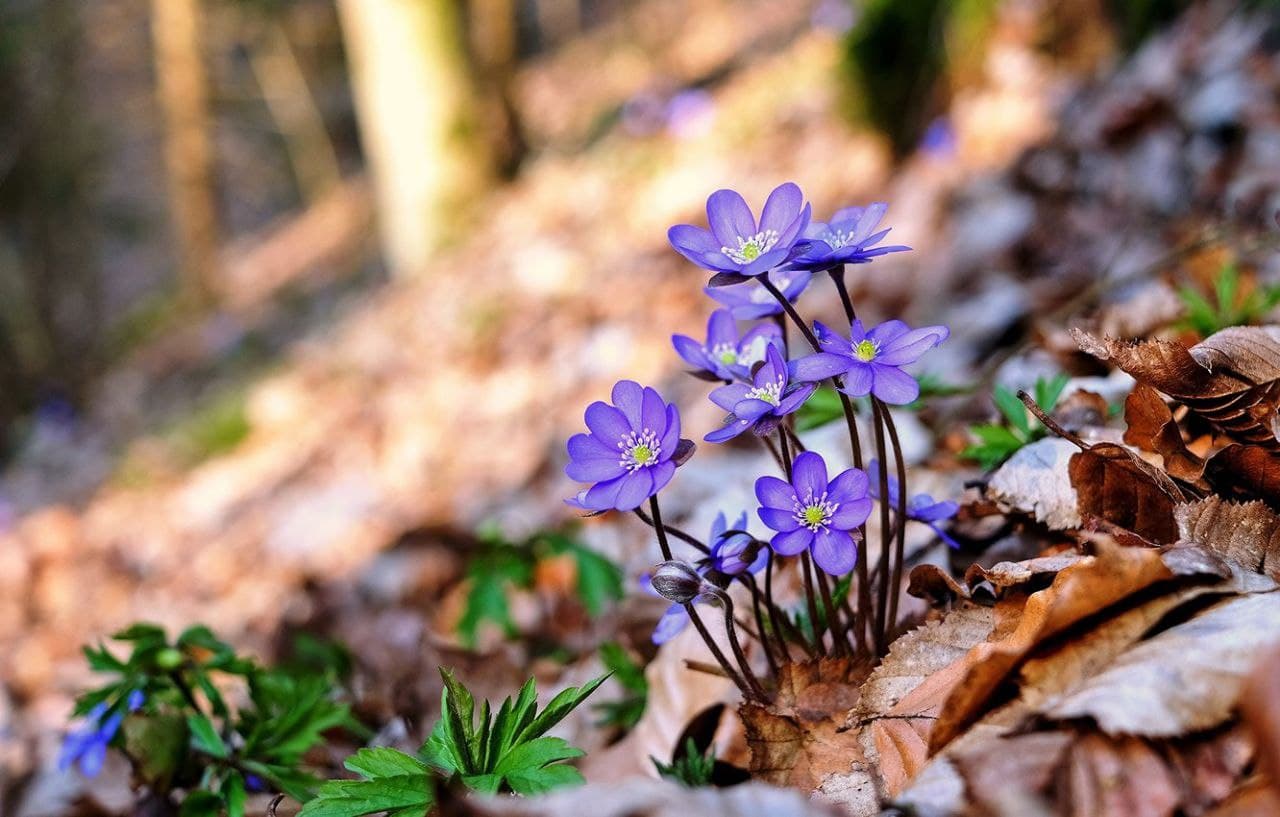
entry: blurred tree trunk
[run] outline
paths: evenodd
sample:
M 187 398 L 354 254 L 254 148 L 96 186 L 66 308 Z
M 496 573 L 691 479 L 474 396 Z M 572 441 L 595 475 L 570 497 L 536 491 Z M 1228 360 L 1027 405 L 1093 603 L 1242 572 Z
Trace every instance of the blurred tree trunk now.
M 208 97 L 208 80 L 203 58 L 202 35 L 204 24 L 200 0 L 152 0 L 152 23 L 159 101 L 164 127 L 164 151 L 168 178 L 170 203 L 185 296 L 193 302 L 206 302 L 215 292 L 221 236 L 215 184 L 215 162 Z
M 352 78 L 363 145 L 374 178 L 384 255 L 393 275 L 412 275 L 421 271 L 435 248 L 460 225 L 459 216 L 490 175 L 490 158 L 476 119 L 474 95 L 459 10 L 455 0 L 338 0 Z
M 517 0 L 470 0 L 468 4 L 468 28 L 477 66 L 482 94 L 481 100 L 483 129 L 491 149 L 496 170 L 508 179 L 514 175 L 528 151 L 528 144 L 524 137 L 513 97 L 513 87 L 519 54 L 519 37 L 517 15 Z

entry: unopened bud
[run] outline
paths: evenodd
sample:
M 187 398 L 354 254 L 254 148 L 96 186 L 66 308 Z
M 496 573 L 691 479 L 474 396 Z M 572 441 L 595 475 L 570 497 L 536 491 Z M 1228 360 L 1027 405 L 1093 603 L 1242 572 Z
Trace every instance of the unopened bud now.
M 689 604 L 702 592 L 703 579 L 691 565 L 685 562 L 672 560 L 660 564 L 654 571 L 651 578 L 651 583 L 654 589 L 660 596 L 678 604 Z

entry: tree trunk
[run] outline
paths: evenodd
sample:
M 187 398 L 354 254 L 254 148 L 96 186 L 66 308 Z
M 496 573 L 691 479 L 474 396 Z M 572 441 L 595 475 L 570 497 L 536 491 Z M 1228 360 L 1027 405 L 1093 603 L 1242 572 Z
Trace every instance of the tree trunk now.
M 363 147 L 375 182 L 378 217 L 386 262 L 395 276 L 419 273 L 448 234 L 460 227 L 460 216 L 490 175 L 490 158 L 476 123 L 473 90 L 456 0 L 338 0 L 353 83 Z
M 203 17 L 199 0 L 152 0 L 152 23 L 159 102 L 164 126 L 164 153 L 168 177 L 169 199 L 185 296 L 195 302 L 207 301 L 216 292 L 220 233 L 215 182 L 215 162 L 208 97 L 208 81 L 202 51 Z

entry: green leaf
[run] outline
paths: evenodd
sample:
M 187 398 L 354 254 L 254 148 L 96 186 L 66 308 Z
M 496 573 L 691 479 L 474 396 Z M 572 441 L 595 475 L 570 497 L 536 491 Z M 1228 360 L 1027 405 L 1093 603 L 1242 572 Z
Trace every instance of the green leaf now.
M 503 777 L 519 771 L 540 768 L 557 762 L 582 756 L 584 752 L 568 743 L 564 738 L 545 736 L 518 745 L 507 752 L 498 762 L 493 772 Z
M 244 817 L 245 811 L 245 803 L 247 798 L 244 778 L 239 771 L 232 771 L 224 781 L 221 790 L 227 806 L 227 817 Z
M 586 547 L 573 542 L 569 551 L 576 563 L 576 588 L 578 596 L 590 616 L 595 617 L 602 615 L 609 603 L 624 598 L 624 575 L 622 569 L 610 560 Z
M 571 765 L 557 764 L 537 769 L 515 772 L 505 778 L 507 785 L 515 793 L 526 796 L 539 795 L 560 787 L 583 784 L 584 779 L 580 771 Z
M 605 675 L 591 681 L 581 687 L 565 689 L 554 697 L 542 713 L 538 714 L 530 723 L 519 731 L 515 739 L 515 743 L 523 743 L 542 735 L 557 724 L 597 689 L 609 676 Z
M 493 795 L 497 793 L 501 787 L 503 781 L 500 775 L 490 773 L 485 774 L 465 775 L 461 777 L 462 782 L 469 788 L 477 792 L 487 795 Z
M 482 770 L 477 769 L 470 747 L 472 741 L 473 729 L 474 701 L 469 691 L 456 680 L 451 670 L 441 667 L 440 672 L 444 682 L 441 704 L 444 737 L 451 748 L 459 772 L 466 774 L 476 774 Z
M 985 424 L 970 427 L 969 431 L 980 441 L 978 445 L 970 445 L 961 452 L 962 457 L 976 461 L 985 469 L 990 470 L 1001 463 L 1025 444 L 1011 430 L 1004 426 Z
M 223 807 L 223 799 L 216 794 L 203 790 L 196 790 L 189 793 L 184 800 L 179 811 L 180 817 L 219 817 Z
M 1046 412 L 1051 412 L 1057 405 L 1063 391 L 1070 380 L 1070 376 L 1065 373 L 1060 373 L 1050 379 L 1038 378 L 1035 384 L 1034 393 L 1037 404 Z
M 516 633 L 514 622 L 510 615 L 507 594 L 508 581 L 500 574 L 495 572 L 471 577 L 463 612 L 458 622 L 457 632 L 465 647 L 474 648 L 478 642 L 479 629 L 483 622 L 488 621 L 498 625 L 506 637 L 514 637 Z
M 427 765 L 412 755 L 408 755 L 398 749 L 393 749 L 386 747 L 361 749 L 341 764 L 362 777 L 398 777 L 404 775 L 427 774 Z
M 348 780 L 329 781 L 322 786 L 316 796 L 305 804 L 299 813 L 299 817 L 359 817 L 389 810 L 405 817 L 424 817 L 435 801 L 433 784 L 428 774 L 418 774 L 390 776 L 358 781 Z
M 216 758 L 224 759 L 229 756 L 228 750 L 212 723 L 204 715 L 196 713 L 187 715 L 187 724 L 195 748 Z
M 843 408 L 837 392 L 831 386 L 820 386 L 800 408 L 796 414 L 796 431 L 805 431 L 820 427 L 835 421 L 843 417 Z
M 993 399 L 998 408 L 1012 426 L 1022 432 L 1024 436 L 1030 435 L 1030 426 L 1027 409 L 1013 391 L 1001 385 L 997 385 L 993 391 Z
M 182 716 L 174 714 L 160 714 L 143 716 L 134 714 L 125 717 L 121 726 L 125 754 L 134 762 L 135 773 L 154 790 L 166 790 L 187 757 L 189 734 L 186 720 Z
M 419 750 L 419 754 L 427 764 L 439 770 L 446 776 L 451 776 L 461 770 L 461 762 L 450 744 L 446 735 L 444 718 L 441 718 L 435 725 L 427 740 Z

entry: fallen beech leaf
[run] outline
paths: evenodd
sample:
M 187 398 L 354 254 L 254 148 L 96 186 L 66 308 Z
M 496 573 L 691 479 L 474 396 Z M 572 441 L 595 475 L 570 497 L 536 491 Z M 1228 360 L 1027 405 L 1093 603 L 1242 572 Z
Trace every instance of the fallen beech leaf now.
M 1082 516 L 1098 518 L 1132 532 L 1153 543 L 1171 543 L 1176 537 L 1176 527 L 1173 517 L 1174 504 L 1195 498 L 1175 483 L 1168 475 L 1137 457 L 1132 451 L 1120 445 L 1109 443 L 1100 443 L 1072 455 L 1069 466 L 1070 478 L 1079 499 L 1079 511 Z
M 1234 562 L 1251 571 L 1265 574 L 1280 581 L 1280 519 L 1264 503 L 1257 501 L 1242 504 L 1226 501 L 1216 495 L 1194 502 L 1177 506 L 1174 512 L 1179 532 L 1179 542 L 1197 545 L 1214 554 Z
M 1096 554 L 1064 569 L 1055 578 L 1051 586 L 1029 596 L 1016 629 L 1005 638 L 976 645 L 965 658 L 966 672 L 949 696 L 929 739 L 930 752 L 936 752 L 953 739 L 976 718 L 994 692 L 1035 646 L 1084 618 L 1101 611 L 1151 584 L 1174 577 L 1154 549 L 1123 547 L 1098 539 Z
M 1091 717 L 1105 733 L 1153 736 L 1175 736 L 1216 726 L 1227 720 L 1239 699 L 1244 680 L 1259 652 L 1280 643 L 1280 594 L 1270 592 L 1226 600 L 1186 622 L 1161 633 L 1121 655 L 1110 667 L 1043 710 L 1048 716 L 1061 719 Z
M 1070 748 L 1065 779 L 1067 788 L 1065 813 L 1074 817 L 1171 817 L 1181 800 L 1180 787 L 1161 758 L 1146 742 L 1135 738 L 1109 739 L 1101 735 L 1092 734 L 1084 737 Z
M 1162 455 L 1164 469 L 1173 476 L 1191 482 L 1196 482 L 1202 477 L 1205 461 L 1187 449 L 1179 427 L 1170 409 L 1154 389 L 1139 382 L 1126 399 L 1124 413 L 1127 426 L 1123 439 L 1125 443 Z
M 1018 562 L 1000 562 L 987 569 L 976 563 L 966 570 L 964 578 L 966 584 L 971 589 L 981 581 L 987 581 L 995 588 L 1002 591 L 1012 587 L 1016 587 L 1038 581 L 1048 581 L 1053 575 L 1087 557 L 1082 553 L 1075 551 L 1069 551 L 1055 555 L 1040 557 Z
M 1280 442 L 1276 435 L 1277 404 L 1280 399 L 1280 327 L 1232 327 L 1220 331 L 1189 349 L 1173 341 L 1155 340 L 1128 342 L 1110 338 L 1098 338 L 1080 330 L 1072 330 L 1072 335 L 1081 349 L 1103 360 L 1110 360 L 1138 380 L 1182 402 L 1227 435 L 1243 443 L 1280 450 Z
M 1212 455 L 1206 464 L 1205 478 L 1220 493 L 1229 494 L 1246 499 L 1262 499 L 1275 508 L 1280 508 L 1280 453 L 1256 446 L 1230 445 Z
M 987 484 L 988 495 L 994 500 L 1014 510 L 1029 513 L 1052 530 L 1065 530 L 1079 527 L 1081 522 L 1076 494 L 1068 473 L 1068 462 L 1079 449 L 1072 443 L 1056 437 L 1049 437 L 1022 447 L 992 475 Z
M 966 600 L 970 597 L 968 589 L 955 580 L 947 571 L 937 565 L 927 563 L 916 566 L 911 570 L 906 591 L 911 596 L 922 599 L 935 608 L 948 609 L 958 600 Z
M 958 754 L 953 761 L 965 784 L 967 793 L 973 804 L 985 813 L 1009 817 L 1052 813 L 1044 795 L 1050 788 L 1073 737 L 1070 733 L 1059 731 L 1034 733 L 990 741 L 978 750 Z

